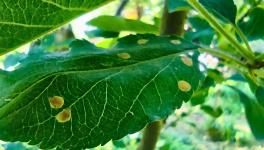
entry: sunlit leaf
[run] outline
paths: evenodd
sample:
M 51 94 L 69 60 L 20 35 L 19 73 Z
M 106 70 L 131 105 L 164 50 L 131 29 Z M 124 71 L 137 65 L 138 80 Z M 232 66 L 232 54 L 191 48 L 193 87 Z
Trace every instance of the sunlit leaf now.
M 10 1 L 2 0 L 0 3 L 0 13 L 1 11 L 0 20 L 0 55 L 8 52 L 45 34 L 57 28 L 75 18 L 101 5 L 111 1 L 112 0 L 86 0 L 88 1 L 78 0 L 71 1 L 63 0 L 58 1 L 50 0 L 30 0 L 32 1 L 24 0 L 14 0 Z

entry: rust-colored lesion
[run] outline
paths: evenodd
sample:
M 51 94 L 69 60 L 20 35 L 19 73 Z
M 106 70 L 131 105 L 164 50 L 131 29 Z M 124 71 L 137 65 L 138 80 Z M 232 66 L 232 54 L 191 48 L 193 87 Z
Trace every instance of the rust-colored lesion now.
M 183 92 L 189 92 L 190 91 L 192 87 L 191 86 L 187 81 L 182 80 L 178 82 L 178 88 Z
M 58 122 L 60 123 L 64 123 L 70 121 L 72 117 L 71 114 L 71 109 L 67 108 L 65 109 L 64 109 L 55 116 L 57 117 L 55 117 Z
M 131 57 L 132 56 L 128 53 L 121 53 L 117 54 L 118 57 L 124 59 L 130 59 Z
M 49 97 L 49 101 L 51 108 L 56 109 L 62 108 L 62 107 L 64 104 L 64 98 L 59 96 L 54 96 L 50 98 Z
M 187 56 L 182 56 L 181 59 L 184 64 L 190 67 L 194 66 L 193 65 L 193 63 L 192 59 Z

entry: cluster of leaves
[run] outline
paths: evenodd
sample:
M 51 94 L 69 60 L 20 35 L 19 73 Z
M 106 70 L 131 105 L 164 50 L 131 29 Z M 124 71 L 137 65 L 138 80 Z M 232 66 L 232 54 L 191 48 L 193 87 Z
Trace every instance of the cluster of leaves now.
M 44 39 L 40 45 L 33 45 L 28 55 L 12 55 L 7 58 L 4 64 L 5 69 L 18 64 L 14 71 L 9 72 L 0 69 L 0 85 L 4 88 L 0 88 L 0 139 L 7 141 L 21 141 L 44 148 L 79 149 L 94 147 L 107 142 L 112 139 L 119 139 L 128 134 L 136 132 L 143 128 L 148 123 L 165 118 L 169 115 L 185 101 L 191 100 L 192 105 L 201 105 L 201 109 L 215 118 L 220 117 L 223 111 L 220 107 L 214 107 L 204 104 L 206 98 L 211 87 L 222 83 L 224 79 L 219 71 L 206 69 L 201 71 L 198 59 L 199 52 L 208 52 L 218 57 L 221 63 L 234 69 L 243 76 L 243 82 L 248 82 L 252 90 L 252 96 L 243 91 L 232 86 L 231 88 L 239 94 L 241 101 L 245 106 L 247 119 L 256 138 L 264 139 L 263 120 L 264 103 L 263 95 L 264 91 L 264 82 L 263 53 L 260 47 L 263 42 L 264 33 L 259 29 L 263 26 L 264 6 L 260 1 L 245 1 L 251 7 L 236 6 L 233 0 L 185 0 L 176 1 L 168 0 L 169 12 L 198 10 L 199 14 L 188 17 L 188 28 L 183 38 L 172 36 L 165 37 L 157 36 L 160 22 L 156 17 L 153 25 L 137 20 L 132 20 L 116 16 L 100 16 L 87 23 L 98 28 L 86 34 L 91 37 L 115 38 L 116 40 L 107 49 L 99 48 L 87 41 L 81 40 L 76 40 L 70 44 L 72 38 L 56 43 L 54 33 Z M 0 17 L 0 53 L 4 54 L 23 44 L 57 28 L 64 23 L 111 0 L 83 1 L 68 1 L 34 0 L 33 4 L 23 0 L 17 4 L 0 2 L 0 10 L 6 14 L 11 14 Z M 127 31 L 138 34 L 120 38 L 120 32 Z M 60 48 L 60 52 L 46 52 L 46 50 L 53 51 Z M 18 14 L 24 14 L 23 18 Z

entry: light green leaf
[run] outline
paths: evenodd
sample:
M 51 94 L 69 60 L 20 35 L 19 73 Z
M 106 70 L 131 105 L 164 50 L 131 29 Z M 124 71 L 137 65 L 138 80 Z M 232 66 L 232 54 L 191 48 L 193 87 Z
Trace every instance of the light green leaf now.
M 91 44 L 85 41 L 77 41 L 73 43 L 70 52 L 64 52 L 42 55 L 32 55 L 23 61 L 19 68 L 12 72 L 0 71 L 0 83 L 1 87 L 6 87 L 0 89 L 0 139 L 7 141 L 16 141 L 29 142 L 29 144 L 36 144 L 41 148 L 82 149 L 96 146 L 100 144 L 104 144 L 112 139 L 119 139 L 128 134 L 136 132 L 141 129 L 148 123 L 165 118 L 172 113 L 175 109 L 180 107 L 183 101 L 188 101 L 198 87 L 200 81 L 203 80 L 203 76 L 199 69 L 198 56 L 196 52 L 197 46 L 179 38 L 175 37 L 159 37 L 152 35 L 132 35 L 127 37 L 120 39 L 117 45 L 112 48 L 107 50 L 98 48 Z
M 127 19 L 117 16 L 100 16 L 96 18 L 95 18 L 88 22 L 89 25 L 91 25 L 95 26 L 100 29 L 107 31 L 119 32 L 122 31 L 129 31 L 139 33 L 158 33 L 159 30 L 158 26 L 145 23 L 141 21 L 137 20 Z
M 0 20 L 0 55 L 6 53 L 47 33 L 57 28 L 75 18 L 101 5 L 111 1 L 112 0 L 86 0 L 88 1 L 80 0 L 76 0 L 72 1 L 64 0 L 57 1 L 53 0 L 30 0 L 32 1 L 24 0 L 16 0 L 10 1 L 2 0 L 0 3 L 0 13 L 1 11 Z

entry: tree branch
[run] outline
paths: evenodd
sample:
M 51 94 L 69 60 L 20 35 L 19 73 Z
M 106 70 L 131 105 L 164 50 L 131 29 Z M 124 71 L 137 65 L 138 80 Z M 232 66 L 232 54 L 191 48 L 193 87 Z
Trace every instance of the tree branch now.
M 120 16 L 125 7 L 129 1 L 130 0 L 122 0 L 121 4 L 119 6 L 115 15 L 116 16 Z
M 182 35 L 184 32 L 184 26 L 187 14 L 187 12 L 185 11 L 178 11 L 171 13 L 169 13 L 167 5 L 167 0 L 165 0 L 163 14 L 162 18 L 160 31 L 160 35 Z M 160 120 L 162 121 L 157 121 L 150 124 L 146 126 L 143 133 L 143 137 L 140 145 L 138 148 L 138 150 L 154 150 L 160 134 L 160 132 L 165 122 L 164 120 Z

